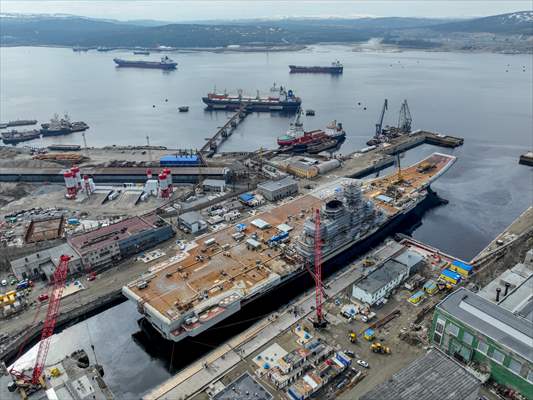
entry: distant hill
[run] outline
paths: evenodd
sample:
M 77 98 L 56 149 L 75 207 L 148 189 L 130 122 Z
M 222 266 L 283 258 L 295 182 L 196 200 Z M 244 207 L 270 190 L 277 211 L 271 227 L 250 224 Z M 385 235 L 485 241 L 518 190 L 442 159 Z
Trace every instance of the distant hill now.
M 219 23 L 211 23 L 179 24 L 147 20 L 131 21 L 121 21 L 87 18 L 69 15 L 26 15 L 8 14 L 0 15 L 0 45 L 43 45 L 62 46 L 155 47 L 160 45 L 174 47 L 221 47 L 231 45 L 254 45 L 311 44 L 321 42 L 358 42 L 365 41 L 373 37 L 386 37 L 406 31 L 418 33 L 418 37 L 410 38 L 412 45 L 423 46 L 424 33 L 429 30 L 442 33 L 453 32 L 490 32 L 502 34 L 532 34 L 533 12 L 520 12 L 476 19 L 447 21 L 440 19 L 416 18 L 365 18 L 347 19 L 333 18 L 317 19 L 309 18 L 270 20 L 227 21 Z
M 533 11 L 521 11 L 512 13 L 498 15 L 481 18 L 472 19 L 464 21 L 458 21 L 437 25 L 433 25 L 430 29 L 445 32 L 483 32 L 505 34 L 518 34 L 533 35 Z

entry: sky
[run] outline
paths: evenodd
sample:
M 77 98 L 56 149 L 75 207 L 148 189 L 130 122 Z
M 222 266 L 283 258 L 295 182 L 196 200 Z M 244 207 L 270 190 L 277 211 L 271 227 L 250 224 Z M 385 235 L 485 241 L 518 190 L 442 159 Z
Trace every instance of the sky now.
M 177 22 L 205 20 L 297 17 L 352 17 L 367 16 L 384 17 L 388 16 L 415 17 L 461 18 L 492 15 L 516 11 L 532 9 L 532 0 L 513 1 L 509 0 L 472 0 L 468 1 L 452 0 L 389 0 L 385 1 L 377 0 L 259 0 L 61 0 L 0 0 L 0 13 L 36 13 L 41 14 L 58 13 L 79 15 L 89 17 L 123 20 L 148 19 Z

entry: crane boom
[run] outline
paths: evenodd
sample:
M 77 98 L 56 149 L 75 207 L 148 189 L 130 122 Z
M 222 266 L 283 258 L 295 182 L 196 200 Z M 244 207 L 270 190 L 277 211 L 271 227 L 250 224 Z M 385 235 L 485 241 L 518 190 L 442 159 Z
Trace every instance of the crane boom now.
M 406 133 L 411 132 L 411 129 L 412 119 L 407 100 L 404 100 L 401 106 L 398 123 L 398 127 L 402 132 Z
M 389 100 L 385 99 L 383 105 L 380 116 L 377 123 L 376 122 L 376 127 L 375 136 L 378 137 L 382 132 L 382 127 L 385 113 L 388 108 L 388 101 Z
M 62 255 L 58 266 L 54 272 L 53 277 L 53 287 L 50 298 L 46 316 L 43 327 L 37 356 L 32 375 L 31 383 L 38 384 L 42 374 L 50 344 L 51 337 L 53 333 L 57 319 L 63 291 L 65 285 L 70 257 L 66 255 Z

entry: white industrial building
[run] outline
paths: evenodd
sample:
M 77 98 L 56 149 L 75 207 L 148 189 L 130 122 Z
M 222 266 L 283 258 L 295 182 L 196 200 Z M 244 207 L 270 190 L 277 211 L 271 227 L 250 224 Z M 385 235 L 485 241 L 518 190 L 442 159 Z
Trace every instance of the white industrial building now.
M 178 221 L 179 228 L 185 231 L 192 233 L 196 233 L 201 232 L 207 229 L 207 224 L 199 213 L 195 211 L 191 211 L 180 215 L 179 214 Z
M 286 177 L 279 180 L 267 181 L 257 185 L 257 191 L 264 196 L 267 200 L 272 201 L 276 201 L 284 198 L 298 193 L 298 185 L 297 181 L 290 177 Z
M 398 286 L 420 267 L 424 262 L 423 256 L 412 250 L 405 250 L 400 254 L 389 260 L 377 268 L 367 276 L 360 281 L 354 284 L 352 290 L 352 298 L 369 305 L 374 305 L 381 302 Z

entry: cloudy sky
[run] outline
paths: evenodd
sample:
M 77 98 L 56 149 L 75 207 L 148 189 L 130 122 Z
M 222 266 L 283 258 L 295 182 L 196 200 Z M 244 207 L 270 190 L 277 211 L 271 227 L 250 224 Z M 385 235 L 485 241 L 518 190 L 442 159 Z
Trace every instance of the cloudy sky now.
M 521 10 L 532 10 L 532 0 L 513 1 L 509 0 L 476 0 L 472 1 L 448 0 L 390 0 L 386 1 L 376 0 L 271 0 L 267 1 L 259 0 L 107 0 L 0 0 L 0 13 L 62 13 L 123 20 L 142 19 L 151 19 L 169 21 L 183 21 L 227 19 L 298 17 L 341 17 L 376 16 L 447 17 L 462 17 L 485 16 Z

